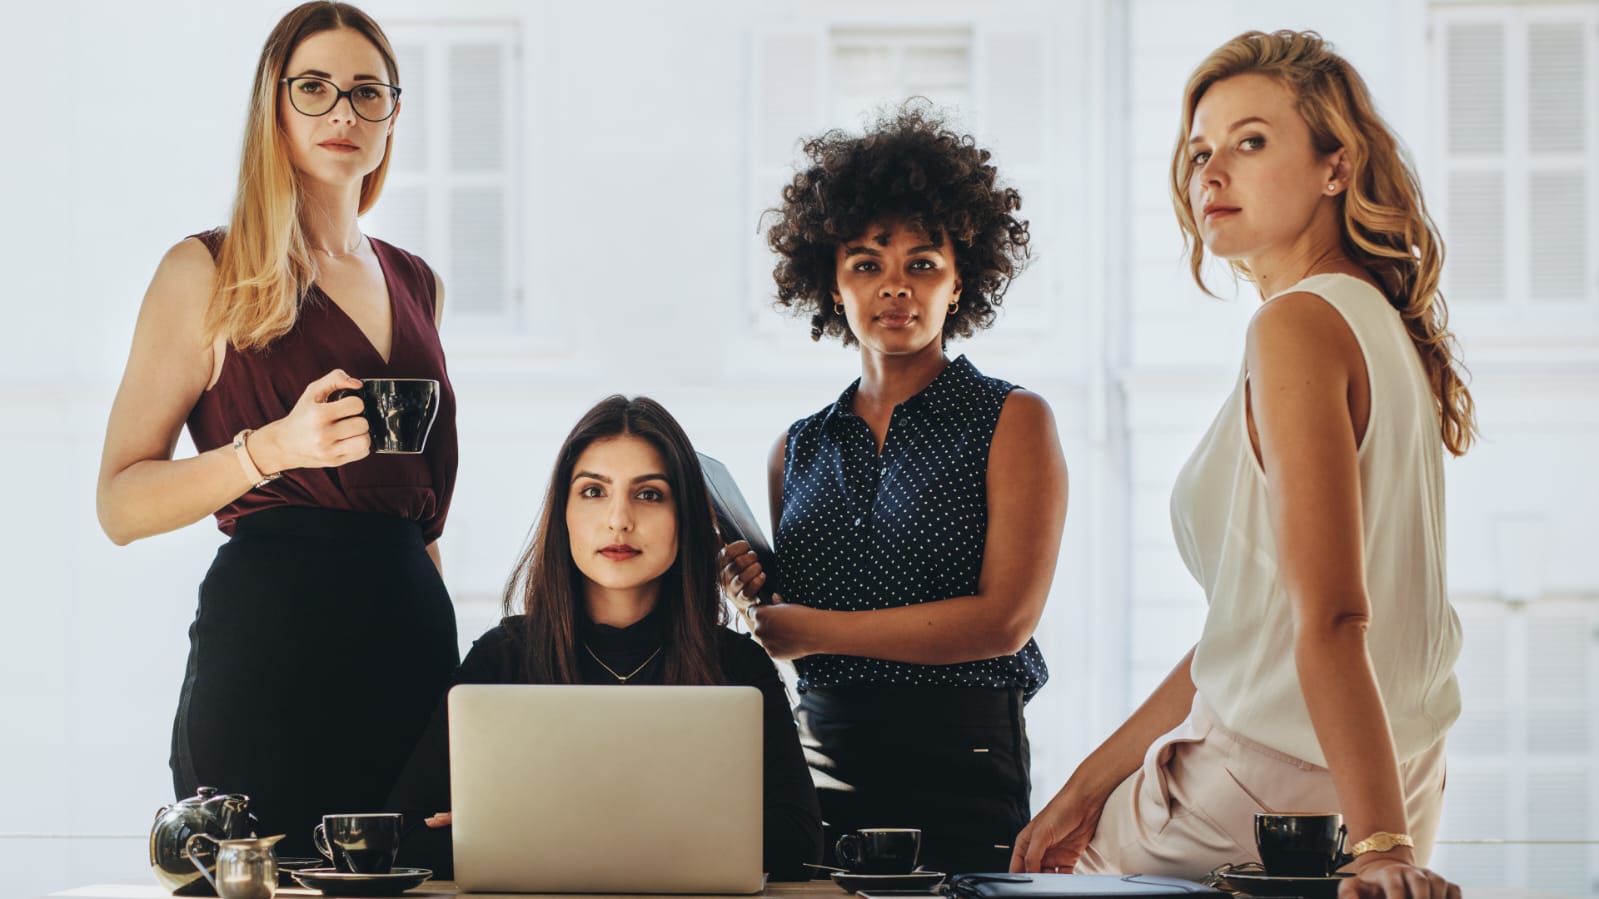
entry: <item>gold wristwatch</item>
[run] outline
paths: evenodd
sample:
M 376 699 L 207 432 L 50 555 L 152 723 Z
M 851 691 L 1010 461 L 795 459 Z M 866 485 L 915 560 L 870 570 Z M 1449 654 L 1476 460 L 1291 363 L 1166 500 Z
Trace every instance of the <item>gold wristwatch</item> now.
M 1414 848 L 1414 841 L 1409 835 L 1392 833 L 1379 831 L 1356 843 L 1348 850 L 1350 857 L 1357 857 L 1370 852 L 1385 852 L 1400 847 Z

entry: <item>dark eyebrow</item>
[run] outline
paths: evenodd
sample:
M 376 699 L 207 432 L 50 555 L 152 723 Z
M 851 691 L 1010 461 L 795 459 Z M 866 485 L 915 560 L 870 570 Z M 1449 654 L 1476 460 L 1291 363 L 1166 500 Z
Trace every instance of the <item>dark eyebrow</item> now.
M 1248 124 L 1257 123 L 1268 126 L 1271 126 L 1268 121 L 1258 116 L 1248 116 L 1233 123 L 1226 129 L 1228 134 Z M 1195 136 L 1188 141 L 1189 146 L 1203 142 L 1203 138 L 1199 136 Z
M 579 471 L 574 473 L 572 479 L 573 483 L 583 479 L 592 479 L 607 484 L 614 483 L 612 478 L 602 474 L 586 471 Z M 638 483 L 653 480 L 658 480 L 670 484 L 670 479 L 666 474 L 658 473 L 649 473 L 632 478 L 632 483 Z
M 855 246 L 845 245 L 846 257 L 856 255 L 867 255 L 877 257 L 882 255 L 877 250 L 861 245 L 853 245 Z
M 927 244 L 925 245 L 914 247 L 907 251 L 907 255 L 912 255 L 925 252 L 942 252 L 942 245 Z
M 300 75 L 294 77 L 316 77 L 331 81 L 333 80 L 332 76 L 328 73 L 320 70 L 312 69 L 308 69 L 301 72 Z M 382 81 L 376 76 L 368 74 L 356 74 L 353 80 L 358 82 L 363 81 Z

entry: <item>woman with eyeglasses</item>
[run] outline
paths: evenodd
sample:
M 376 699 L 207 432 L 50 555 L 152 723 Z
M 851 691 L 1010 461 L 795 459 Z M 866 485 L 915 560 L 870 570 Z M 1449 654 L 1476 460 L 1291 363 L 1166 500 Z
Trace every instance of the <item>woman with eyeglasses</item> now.
M 180 241 L 162 259 L 144 299 L 123 379 L 110 414 L 97 491 L 98 514 L 105 533 L 118 544 L 177 529 L 213 514 L 227 536 L 201 586 L 173 734 L 171 764 L 176 793 L 187 797 L 201 785 L 249 794 L 263 833 L 284 833 L 283 856 L 311 855 L 310 832 L 323 813 L 378 809 L 458 660 L 454 613 L 441 576 L 438 548 L 456 472 L 455 404 L 437 331 L 443 296 L 441 282 L 419 257 L 362 233 L 357 219 L 377 202 L 401 105 L 394 51 L 376 22 L 348 3 L 311 2 L 289 11 L 268 36 L 256 69 L 231 223 Z M 440 383 L 437 418 L 420 455 L 372 455 L 361 397 L 335 394 L 362 384 L 352 375 L 435 379 Z M 174 448 L 186 422 L 198 455 L 174 460 Z

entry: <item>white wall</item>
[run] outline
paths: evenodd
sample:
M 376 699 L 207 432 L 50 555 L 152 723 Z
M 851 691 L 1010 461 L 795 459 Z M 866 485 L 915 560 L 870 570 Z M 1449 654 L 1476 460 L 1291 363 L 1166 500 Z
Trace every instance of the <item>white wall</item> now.
M 170 796 L 166 746 L 198 583 L 220 538 L 209 522 L 123 548 L 111 547 L 93 520 L 93 487 L 104 423 L 144 287 L 166 246 L 222 221 L 229 201 L 246 89 L 261 39 L 288 3 L 78 2 L 8 8 L 0 39 L 0 83 L 39 85 L 36 91 L 0 90 L 0 257 L 17 326 L 0 331 L 0 463 L 12 502 L 0 523 L 0 589 L 8 616 L 0 638 L 0 835 L 116 836 L 120 839 L 0 839 L 0 868 L 23 872 L 22 895 L 108 877 L 140 877 L 150 814 Z M 465 640 L 495 619 L 495 597 L 530 523 L 555 443 L 592 399 L 609 392 L 654 394 L 680 417 L 700 447 L 724 459 L 759 503 L 764 452 L 785 424 L 826 404 L 854 374 L 854 357 L 832 345 L 812 346 L 800 320 L 778 341 L 752 331 L 742 249 L 772 197 L 750 196 L 746 185 L 748 42 L 752 29 L 834 16 L 894 23 L 975 16 L 959 3 L 604 2 L 575 4 L 456 0 L 449 16 L 518 20 L 523 30 L 524 245 L 539 329 L 509 340 L 452 323 L 445 338 L 460 404 L 461 474 L 443 553 Z M 1206 299 L 1188 281 L 1163 185 L 1178 96 L 1187 70 L 1212 47 L 1246 27 L 1318 27 L 1365 72 L 1387 116 L 1426 161 L 1425 4 L 1094 0 L 1058 4 L 1012 1 L 985 5 L 986 16 L 1036 25 L 1063 49 L 1051 79 L 1081 78 L 1053 146 L 1082 179 L 1062 200 L 1029 204 L 1029 214 L 1073 218 L 1071 227 L 1038 218 L 1039 255 L 1071 259 L 1072 241 L 1093 241 L 1091 264 L 1047 276 L 1057 316 L 1045 335 L 997 331 L 960 347 L 981 367 L 1034 388 L 1053 404 L 1072 473 L 1071 507 L 1055 589 L 1039 637 L 1056 675 L 1031 708 L 1039 802 L 1193 641 L 1204 606 L 1171 545 L 1165 502 L 1175 472 L 1231 384 L 1252 299 Z M 1476 372 L 1486 442 L 1449 470 L 1452 584 L 1473 595 L 1498 596 L 1509 576 L 1561 595 L 1599 594 L 1591 510 L 1599 504 L 1599 474 L 1588 461 L 1599 430 L 1599 348 L 1581 342 L 1555 365 L 1533 348 L 1498 349 Z M 412 0 L 366 3 L 380 21 L 438 18 L 435 6 Z M 1540 522 L 1539 561 L 1502 549 L 1527 519 Z M 173 109 L 157 86 L 189 84 L 193 101 Z

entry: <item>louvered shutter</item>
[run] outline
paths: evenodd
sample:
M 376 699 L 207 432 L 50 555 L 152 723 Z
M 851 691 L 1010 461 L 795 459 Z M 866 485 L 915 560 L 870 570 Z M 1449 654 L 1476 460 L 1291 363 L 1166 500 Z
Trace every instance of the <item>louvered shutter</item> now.
M 1446 288 L 1450 297 L 1464 301 L 1503 301 L 1507 290 L 1506 266 L 1505 99 L 1505 29 L 1502 24 L 1470 22 L 1445 26 L 1447 115 L 1446 144 L 1451 162 L 1447 181 L 1449 229 L 1445 236 L 1449 250 L 1446 262 Z
M 517 275 L 514 267 L 517 213 L 514 189 L 520 157 L 514 151 L 517 64 L 516 33 L 511 25 L 460 25 L 400 22 L 387 27 L 403 76 L 402 112 L 397 123 L 394 156 L 384 194 L 366 221 L 373 233 L 426 258 L 447 284 L 446 314 L 465 322 L 497 329 L 518 320 Z
M 1527 73 L 1526 85 L 1527 127 L 1529 296 L 1533 302 L 1581 302 L 1588 291 L 1591 239 L 1589 181 L 1592 162 L 1586 157 L 1592 99 L 1586 96 L 1589 85 L 1588 42 L 1582 22 L 1532 22 L 1525 30 Z
M 1599 4 L 1528 3 L 1503 6 L 1468 5 L 1437 7 L 1434 14 L 1442 63 L 1444 174 L 1441 218 L 1448 250 L 1444 286 L 1450 299 L 1464 302 L 1574 307 L 1599 303 L 1599 260 L 1592 245 L 1599 236 L 1599 168 L 1595 164 L 1596 57 L 1599 53 Z

